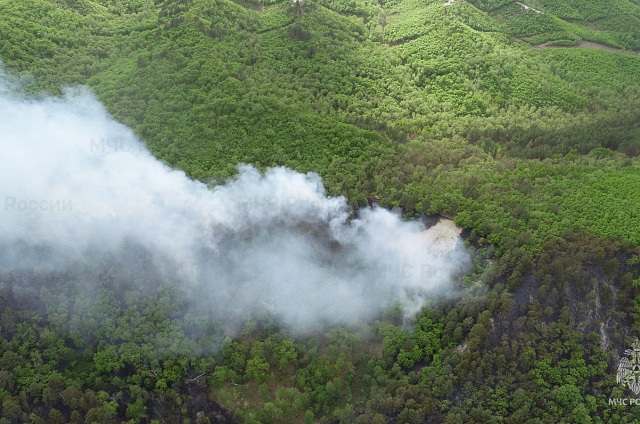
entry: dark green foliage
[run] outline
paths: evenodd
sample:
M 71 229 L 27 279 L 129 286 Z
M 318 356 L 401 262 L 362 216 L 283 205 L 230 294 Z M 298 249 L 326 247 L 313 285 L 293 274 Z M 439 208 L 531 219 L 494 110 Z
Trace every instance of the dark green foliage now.
M 376 195 L 382 207 L 401 207 L 407 216 L 444 213 L 466 228 L 468 244 L 475 249 L 474 269 L 451 290 L 455 293 L 430 305 L 403 327 L 399 308 L 357 329 L 333 328 L 294 338 L 266 316 L 248 317 L 243 332 L 228 338 L 218 317 L 193 309 L 174 280 L 143 266 L 149 258 L 132 247 L 122 257 L 97 261 L 57 274 L 0 272 L 0 422 L 232 422 L 554 422 L 634 422 L 637 410 L 609 405 L 608 398 L 629 396 L 628 390 L 615 384 L 616 361 L 638 333 L 640 220 L 638 212 L 640 81 L 640 12 L 636 1 L 539 0 L 522 4 L 499 0 L 456 2 L 397 0 L 380 2 L 331 0 L 295 2 L 238 0 L 88 1 L 7 0 L 0 2 L 0 58 L 23 79 L 25 91 L 59 93 L 66 84 L 88 84 L 115 117 L 133 128 L 159 159 L 215 186 L 234 174 L 238 162 L 319 172 L 330 195 L 345 195 L 355 210 Z

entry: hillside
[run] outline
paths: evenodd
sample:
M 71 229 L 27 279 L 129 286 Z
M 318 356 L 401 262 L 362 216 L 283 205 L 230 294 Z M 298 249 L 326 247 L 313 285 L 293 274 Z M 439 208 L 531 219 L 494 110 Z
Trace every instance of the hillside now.
M 328 196 L 344 195 L 354 212 L 378 196 L 381 208 L 400 208 L 405 220 L 445 215 L 461 226 L 474 265 L 456 280 L 450 294 L 430 300 L 414 320 L 406 321 L 398 305 L 356 326 L 325 325 L 307 334 L 295 334 L 265 309 L 243 317 L 242 329 L 230 332 L 218 315 L 184 297 L 179 276 L 167 276 L 150 264 L 149 253 L 135 244 L 106 257 L 86 258 L 54 272 L 45 266 L 15 273 L 5 264 L 0 271 L 0 422 L 372 422 L 549 422 L 633 422 L 640 419 L 640 408 L 608 404 L 610 398 L 634 397 L 630 389 L 616 384 L 617 363 L 639 333 L 640 205 L 640 5 L 634 0 L 439 1 L 423 0 L 374 1 L 354 0 L 132 0 L 126 3 L 107 0 L 0 0 L 0 59 L 24 95 L 61 95 L 67 86 L 88 85 L 116 120 L 132 128 L 156 158 L 215 189 L 236 175 L 239 162 L 265 169 L 280 166 L 321 175 Z M 1 245 L 5 257 L 17 257 L 38 247 Z M 119 138 L 95 141 L 116 148 Z

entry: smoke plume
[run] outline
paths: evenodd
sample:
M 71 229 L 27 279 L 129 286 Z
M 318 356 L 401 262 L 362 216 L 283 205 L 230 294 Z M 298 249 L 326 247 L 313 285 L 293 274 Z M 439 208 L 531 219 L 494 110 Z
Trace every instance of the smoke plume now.
M 312 329 L 317 323 L 356 322 L 380 312 L 392 302 L 401 302 L 408 314 L 416 312 L 432 291 L 448 287 L 454 274 L 468 258 L 461 247 L 445 253 L 438 250 L 420 222 L 403 222 L 397 215 L 381 208 L 362 209 L 354 219 L 344 198 L 326 196 L 320 177 L 314 173 L 302 174 L 281 167 L 262 172 L 248 165 L 240 165 L 238 175 L 226 184 L 211 188 L 156 160 L 129 128 L 113 120 L 87 88 L 68 89 L 62 98 L 46 96 L 31 99 L 19 94 L 19 85 L 0 71 L 0 174 L 1 186 L 0 237 L 6 245 L 28 244 L 48 246 L 47 265 L 53 267 L 91 252 L 115 250 L 125 242 L 135 242 L 151 252 L 158 267 L 172 267 L 180 277 L 184 290 L 227 316 L 243 316 L 256 309 L 269 311 L 295 330 Z M 9 251 L 0 265 L 13 271 L 42 265 L 44 259 Z

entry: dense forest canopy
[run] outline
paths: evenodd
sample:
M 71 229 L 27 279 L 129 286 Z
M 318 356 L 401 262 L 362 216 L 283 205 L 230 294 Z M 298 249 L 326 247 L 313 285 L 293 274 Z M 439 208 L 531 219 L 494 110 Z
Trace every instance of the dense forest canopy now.
M 264 170 L 279 166 L 320 175 L 328 196 L 344 195 L 354 216 L 375 198 L 381 208 L 400 210 L 406 220 L 450 216 L 461 226 L 472 265 L 454 281 L 449 292 L 432 296 L 409 321 L 400 303 L 355 324 L 322 323 L 304 335 L 294 332 L 265 307 L 239 317 L 234 327 L 189 297 L 179 274 L 162 272 L 146 247 L 130 242 L 111 252 L 50 267 L 47 248 L 27 242 L 0 246 L 0 423 L 223 422 L 418 423 L 422 422 L 553 423 L 638 422 L 640 406 L 612 404 L 611 399 L 636 398 L 632 390 L 616 381 L 619 361 L 640 334 L 640 193 L 640 4 L 635 0 L 396 0 L 375 2 L 368 0 L 0 0 L 0 56 L 13 87 L 0 89 L 32 98 L 63 95 L 68 86 L 87 85 L 115 119 L 131 128 L 157 159 L 215 190 L 237 175 L 240 162 Z M 38 255 L 44 260 L 16 272 L 15 260 Z M 100 148 L 118 149 L 120 139 L 96 138 Z

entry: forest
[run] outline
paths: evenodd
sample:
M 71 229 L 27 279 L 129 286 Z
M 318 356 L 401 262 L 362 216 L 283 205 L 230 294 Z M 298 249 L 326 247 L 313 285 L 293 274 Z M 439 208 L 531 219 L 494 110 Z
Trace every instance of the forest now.
M 448 217 L 461 227 L 472 265 L 454 281 L 449 293 L 432 296 L 410 321 L 398 303 L 373 318 L 343 325 L 323 323 L 306 334 L 293 331 L 266 308 L 245 315 L 233 332 L 222 318 L 186 294 L 179 275 L 162 273 L 145 248 L 131 242 L 106 255 L 84 258 L 54 271 L 45 263 L 17 272 L 0 259 L 0 423 L 629 423 L 640 422 L 640 406 L 612 404 L 611 400 L 638 396 L 616 380 L 620 360 L 640 335 L 640 49 L 640 3 L 636 0 L 299 0 L 0 0 L 0 73 L 14 75 L 24 96 L 62 96 L 69 86 L 86 85 L 116 120 L 131 128 L 159 161 L 214 189 L 234 179 L 240 164 L 251 164 L 261 170 L 283 166 L 302 173 L 317 172 L 329 196 L 344 196 L 354 216 L 374 198 L 381 208 L 398 211 L 406 221 Z M 34 245 L 0 242 L 0 258 L 47 254 Z

